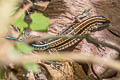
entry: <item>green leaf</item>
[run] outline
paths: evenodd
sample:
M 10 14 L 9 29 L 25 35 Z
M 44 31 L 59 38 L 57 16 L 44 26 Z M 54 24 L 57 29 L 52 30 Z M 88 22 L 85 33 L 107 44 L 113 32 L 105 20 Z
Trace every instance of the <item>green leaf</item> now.
M 17 50 L 18 50 L 24 53 L 31 53 L 33 50 L 33 48 L 26 44 L 22 42 L 17 42 L 16 46 Z
M 28 26 L 28 24 L 24 21 L 25 13 L 23 14 L 14 22 L 13 22 L 12 26 L 13 25 L 16 27 L 21 28 L 19 29 L 23 28 L 27 28 Z
M 39 66 L 35 63 L 25 63 L 27 64 L 23 64 L 23 67 L 27 70 L 34 72 L 39 72 Z
M 45 17 L 42 13 L 33 13 L 35 14 L 31 14 L 32 22 L 30 25 L 30 28 L 35 31 L 46 32 L 48 31 L 48 26 L 50 25 L 49 18 Z
M 24 28 L 22 27 L 21 26 L 19 36 L 22 36 L 23 34 Z

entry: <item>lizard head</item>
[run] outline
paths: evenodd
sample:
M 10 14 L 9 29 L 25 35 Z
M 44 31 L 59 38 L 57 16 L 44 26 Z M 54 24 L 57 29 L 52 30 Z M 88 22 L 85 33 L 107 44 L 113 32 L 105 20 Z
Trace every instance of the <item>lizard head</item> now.
M 92 32 L 99 31 L 104 29 L 108 27 L 109 27 L 110 21 L 105 18 L 106 17 L 100 16 L 98 18 L 97 17 L 95 22 L 92 23 L 94 24 L 91 24 L 92 26 L 90 30 L 88 31 Z

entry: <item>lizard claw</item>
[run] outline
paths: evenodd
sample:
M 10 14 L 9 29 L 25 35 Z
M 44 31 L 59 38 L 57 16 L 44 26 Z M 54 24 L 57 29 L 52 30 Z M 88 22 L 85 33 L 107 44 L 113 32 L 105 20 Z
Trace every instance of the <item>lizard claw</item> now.
M 51 67 L 60 69 L 60 66 L 62 66 L 62 64 L 55 62 L 51 62 Z
M 101 50 L 105 51 L 106 48 L 101 45 L 98 45 L 97 47 L 98 51 L 102 52 L 101 51 Z
M 66 74 L 63 70 L 59 69 L 61 68 L 59 67 L 63 65 L 57 62 L 52 62 L 51 65 L 51 67 L 63 73 L 64 74 Z
M 98 51 L 102 52 L 101 51 L 101 50 L 104 51 L 105 51 L 106 48 L 100 44 L 98 44 L 97 47 Z M 104 40 L 101 40 L 101 42 L 104 42 Z

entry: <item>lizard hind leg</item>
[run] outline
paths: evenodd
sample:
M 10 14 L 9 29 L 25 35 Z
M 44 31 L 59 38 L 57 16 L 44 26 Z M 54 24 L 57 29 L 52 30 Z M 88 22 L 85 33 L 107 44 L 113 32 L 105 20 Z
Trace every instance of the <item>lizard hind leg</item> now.
M 81 18 L 82 19 L 86 17 L 90 17 L 92 15 L 90 13 L 91 9 L 92 8 L 88 9 L 85 9 L 82 13 L 75 17 L 75 20 L 76 18 L 79 22 Z

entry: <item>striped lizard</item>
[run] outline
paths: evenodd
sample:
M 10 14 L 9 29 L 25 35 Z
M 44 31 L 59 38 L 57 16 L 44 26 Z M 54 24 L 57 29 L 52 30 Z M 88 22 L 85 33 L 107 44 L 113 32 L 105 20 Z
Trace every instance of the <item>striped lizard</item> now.
M 98 31 L 103 29 L 109 26 L 110 21 L 105 18 L 106 17 L 100 16 L 94 16 L 92 17 L 87 19 L 81 22 L 77 19 L 77 20 L 74 21 L 72 25 L 68 26 L 66 29 L 62 30 L 63 31 L 58 34 L 59 35 L 64 35 L 68 36 L 70 35 L 75 36 L 80 35 L 80 36 L 88 33 Z M 36 49 L 34 50 L 45 51 L 52 52 L 65 50 L 66 49 L 74 45 L 80 41 L 82 40 L 82 39 L 78 37 L 70 38 L 64 38 L 60 37 L 60 38 L 53 39 L 48 41 L 49 42 L 44 42 L 44 41 L 39 44 L 32 44 L 32 46 Z M 57 70 L 58 70 L 63 73 L 66 73 L 60 69 L 59 69 L 55 66 L 57 65 L 52 65 L 56 67 L 54 68 L 57 68 Z
M 79 21 L 80 18 L 76 18 L 76 20 L 72 23 L 73 24 L 69 26 L 65 29 L 61 31 L 58 35 L 64 35 L 68 36 L 70 35 L 75 36 L 79 36 L 77 35 L 81 36 L 85 34 L 101 30 L 109 26 L 110 21 L 105 18 L 106 17 L 100 16 L 94 16 L 92 17 L 91 17 L 82 21 Z M 83 39 L 79 38 L 80 37 L 66 38 L 59 37 L 60 38 L 53 39 L 42 41 L 38 44 L 32 43 L 32 45 L 30 46 L 34 47 L 35 50 L 42 51 L 54 52 L 55 51 L 61 51 L 66 49 L 74 45 Z
M 64 35 L 68 36 L 71 35 L 73 36 L 82 35 L 92 32 L 98 31 L 103 29 L 109 26 L 110 21 L 105 18 L 106 17 L 100 16 L 94 16 L 92 17 L 87 19 L 81 22 L 79 20 L 75 20 L 72 25 L 71 25 L 65 29 L 61 32 L 60 31 L 59 35 Z M 54 40 L 50 40 L 47 42 L 43 42 L 42 44 L 42 42 L 39 44 L 34 44 L 33 42 L 32 46 L 36 49 L 34 50 L 50 51 L 49 50 L 53 51 L 51 50 L 55 51 L 53 50 L 58 51 L 65 50 L 65 49 L 70 47 L 74 45 L 81 40 L 81 39 L 77 37 L 71 38 L 65 38 L 59 37 L 61 38 L 52 39 Z

